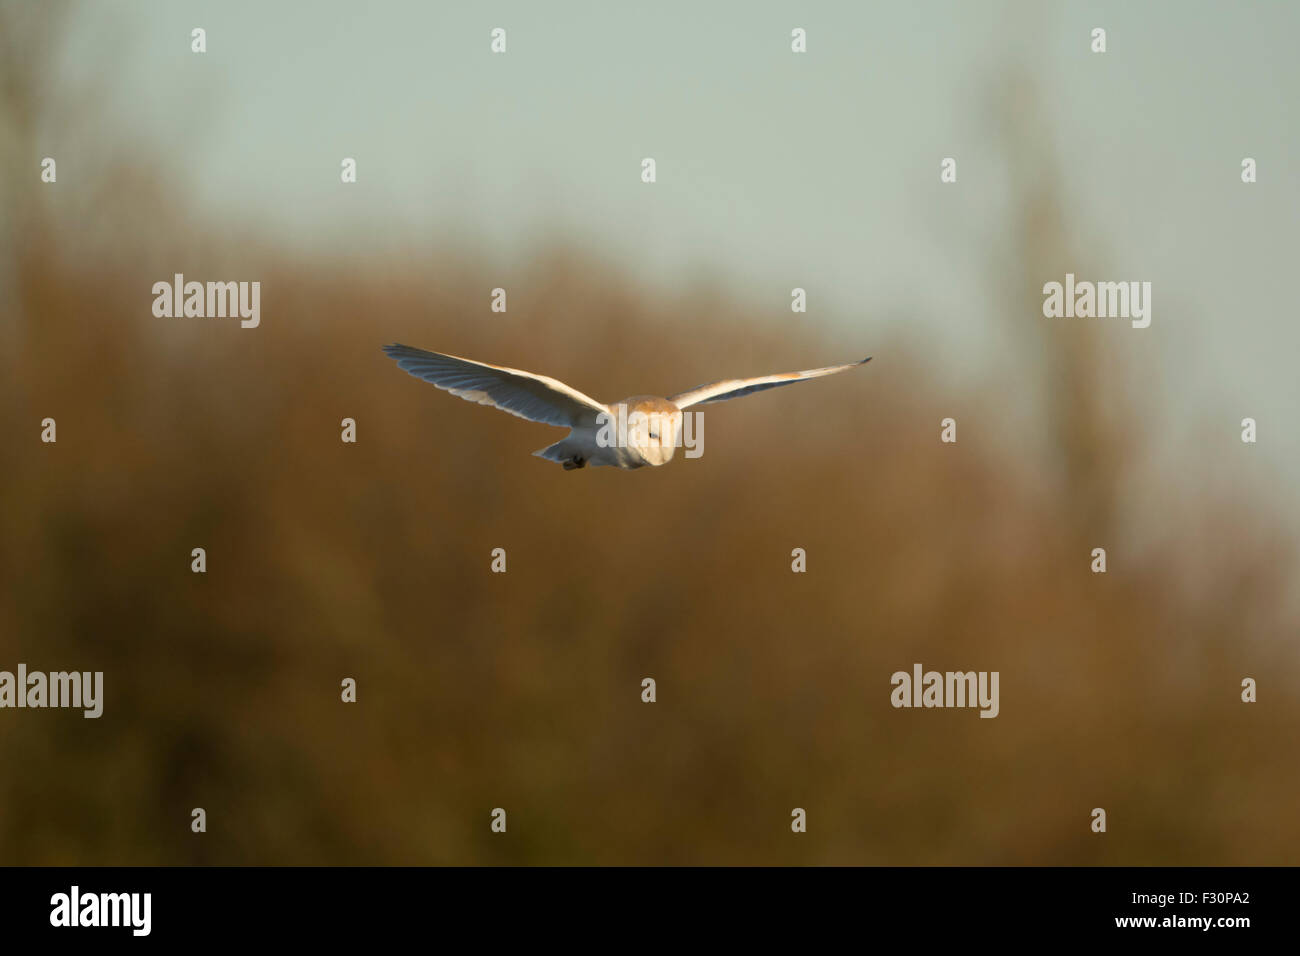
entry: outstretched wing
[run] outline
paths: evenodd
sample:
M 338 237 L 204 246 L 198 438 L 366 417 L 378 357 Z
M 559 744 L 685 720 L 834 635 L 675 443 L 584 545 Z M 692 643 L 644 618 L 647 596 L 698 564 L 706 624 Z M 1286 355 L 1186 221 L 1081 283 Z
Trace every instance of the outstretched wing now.
M 383 351 L 396 361 L 399 368 L 463 399 L 497 408 L 528 420 L 555 426 L 574 427 L 585 421 L 590 422 L 596 414 L 607 411 L 606 407 L 588 396 L 555 379 L 520 370 L 492 365 L 397 344 L 383 346 Z
M 726 380 L 697 387 L 669 398 L 680 408 L 728 400 L 752 394 L 761 391 L 832 374 L 857 367 L 871 360 L 867 357 L 858 362 L 809 370 L 743 379 Z

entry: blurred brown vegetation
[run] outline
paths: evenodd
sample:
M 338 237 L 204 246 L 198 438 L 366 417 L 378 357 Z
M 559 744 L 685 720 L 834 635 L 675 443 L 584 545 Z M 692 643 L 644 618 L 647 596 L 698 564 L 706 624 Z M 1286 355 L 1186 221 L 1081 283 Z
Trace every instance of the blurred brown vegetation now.
M 1142 516 L 1152 532 L 1141 554 L 1124 551 L 1123 480 L 1143 441 L 1099 396 L 1123 399 L 1091 327 L 1059 336 L 1039 322 L 1035 281 L 1075 257 L 1048 184 L 1027 178 L 1003 270 L 1040 390 L 954 389 L 922 357 L 923 343 L 753 316 L 709 294 L 646 295 L 578 250 L 547 250 L 510 283 L 510 313 L 490 315 L 486 294 L 501 278 L 450 250 L 326 261 L 298 256 L 189 213 L 145 160 L 40 185 L 36 72 L 8 58 L 1 109 L 17 139 L 6 149 L 0 491 L 0 668 L 104 670 L 106 710 L 98 721 L 65 711 L 0 711 L 0 863 L 1282 864 L 1300 862 L 1294 621 L 1282 611 L 1294 553 L 1261 504 L 1196 496 L 1192 508 Z M 543 371 L 604 399 L 875 354 L 863 371 L 706 410 L 705 456 L 651 471 L 566 471 L 528 455 L 563 433 L 459 402 L 399 372 L 378 348 L 393 340 Z M 1001 715 L 891 709 L 889 675 L 918 661 L 931 668 L 1001 671 Z M 151 284 L 178 271 L 196 279 L 261 279 L 263 324 L 153 318 Z M 1006 411 L 1039 405 L 1041 432 L 1007 435 Z M 1089 550 L 1110 544 L 1110 574 L 1089 574 Z M 1238 702 L 1243 675 L 1262 680 L 1260 704 Z M 958 445 L 937 441 L 944 416 L 959 419 Z M 508 549 L 508 574 L 487 573 L 492 548 Z M 509 834 L 489 833 L 489 811 L 507 808 Z M 358 704 L 339 703 L 342 677 L 359 680 Z M 1110 833 L 1089 833 L 1089 812 L 1106 807 Z M 39 443 L 39 421 L 57 418 L 58 444 Z M 809 811 L 807 835 L 788 832 L 794 806 Z M 657 678 L 659 703 L 640 703 L 642 677 Z M 190 808 L 207 809 L 209 832 L 190 833 Z M 342 417 L 358 420 L 357 445 L 339 442 Z M 207 548 L 208 573 L 190 573 L 190 549 Z M 808 549 L 808 574 L 789 571 L 794 546 Z M 1023 145 L 1016 106 L 1002 135 Z

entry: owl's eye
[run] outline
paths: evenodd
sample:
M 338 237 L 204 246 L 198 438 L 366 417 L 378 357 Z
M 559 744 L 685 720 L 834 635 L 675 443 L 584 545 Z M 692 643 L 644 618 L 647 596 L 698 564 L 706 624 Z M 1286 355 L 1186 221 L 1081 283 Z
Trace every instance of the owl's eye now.
M 649 433 L 649 437 L 656 440 L 660 437 L 657 432 L 651 431 Z

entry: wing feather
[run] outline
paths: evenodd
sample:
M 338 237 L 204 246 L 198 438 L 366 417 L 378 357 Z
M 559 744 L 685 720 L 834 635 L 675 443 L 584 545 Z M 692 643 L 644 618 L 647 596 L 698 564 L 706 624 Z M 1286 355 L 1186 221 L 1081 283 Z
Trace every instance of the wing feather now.
M 728 400 L 818 377 L 826 376 L 857 367 L 871 360 L 867 357 L 858 362 L 809 370 L 742 379 L 732 379 L 699 386 L 669 398 L 680 408 Z
M 397 344 L 383 346 L 384 352 L 396 361 L 399 368 L 450 393 L 466 400 L 494 407 L 530 421 L 571 428 L 593 420 L 598 413 L 607 411 L 606 407 L 588 396 L 555 379 L 525 371 L 498 366 Z

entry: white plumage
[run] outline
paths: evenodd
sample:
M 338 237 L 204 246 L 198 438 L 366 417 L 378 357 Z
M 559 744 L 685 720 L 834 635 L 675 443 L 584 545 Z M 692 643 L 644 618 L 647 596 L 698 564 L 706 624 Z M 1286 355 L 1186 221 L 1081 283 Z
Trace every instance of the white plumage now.
M 566 438 L 533 454 L 561 463 L 566 469 L 605 465 L 628 469 L 667 464 L 681 438 L 683 408 L 723 401 L 810 379 L 834 374 L 866 363 L 870 357 L 857 362 L 797 372 L 719 381 L 668 397 L 634 396 L 608 406 L 555 379 L 547 376 L 395 344 L 383 348 L 402 370 L 466 400 L 494 407 L 528 420 L 571 429 Z M 624 436 L 625 441 L 608 441 L 611 434 Z M 625 426 L 621 434 L 617 427 L 620 417 Z M 639 424 L 632 428 L 625 427 L 629 419 Z

